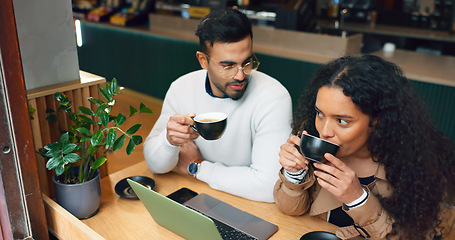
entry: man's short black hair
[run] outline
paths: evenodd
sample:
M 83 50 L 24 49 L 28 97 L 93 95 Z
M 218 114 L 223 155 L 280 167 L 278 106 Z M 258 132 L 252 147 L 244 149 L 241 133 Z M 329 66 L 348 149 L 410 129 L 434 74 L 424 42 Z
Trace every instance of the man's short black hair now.
M 218 10 L 213 10 L 199 22 L 195 35 L 199 37 L 200 49 L 203 52 L 207 53 L 208 43 L 211 47 L 216 42 L 231 43 L 240 41 L 249 35 L 252 39 L 252 26 L 247 16 L 238 10 L 237 9 L 229 8 L 230 9 Z

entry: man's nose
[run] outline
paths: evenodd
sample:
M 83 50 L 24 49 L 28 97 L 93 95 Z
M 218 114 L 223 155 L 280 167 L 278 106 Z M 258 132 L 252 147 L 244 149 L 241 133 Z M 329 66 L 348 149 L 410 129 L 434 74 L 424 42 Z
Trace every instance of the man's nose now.
M 243 69 L 244 68 L 240 67 L 236 70 L 238 70 L 235 76 L 234 77 L 235 80 L 239 80 L 242 81 L 246 76 L 244 72 L 243 73 Z

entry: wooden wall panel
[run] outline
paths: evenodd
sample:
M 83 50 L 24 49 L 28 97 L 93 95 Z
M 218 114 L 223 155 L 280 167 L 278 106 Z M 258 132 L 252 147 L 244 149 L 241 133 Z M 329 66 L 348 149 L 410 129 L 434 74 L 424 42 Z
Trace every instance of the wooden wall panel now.
M 104 80 L 90 85 L 79 83 L 81 84 L 73 84 L 69 87 L 62 90 L 62 86 L 55 86 L 56 91 L 51 91 L 48 86 L 40 95 L 40 92 L 35 90 L 29 97 L 28 102 L 30 106 L 36 110 L 31 121 L 33 136 L 35 143 L 35 150 L 37 151 L 44 146 L 52 142 L 58 141 L 60 137 L 60 132 L 68 130 L 68 126 L 74 125 L 73 123 L 64 111 L 58 110 L 59 106 L 59 102 L 55 99 L 54 94 L 57 91 L 62 91 L 69 99 L 72 103 L 72 111 L 78 111 L 78 106 L 84 106 L 95 110 L 96 106 L 92 104 L 86 99 L 90 97 L 99 97 L 98 91 L 98 87 L 106 81 Z M 49 197 L 54 198 L 55 196 L 52 178 L 54 171 L 50 171 L 45 168 L 46 161 L 41 155 L 37 153 L 37 157 L 40 181 L 41 185 L 41 191 Z M 46 112 L 49 108 L 55 111 L 57 122 L 51 122 L 46 119 L 48 115 Z M 100 169 L 102 178 L 107 175 L 107 162 Z

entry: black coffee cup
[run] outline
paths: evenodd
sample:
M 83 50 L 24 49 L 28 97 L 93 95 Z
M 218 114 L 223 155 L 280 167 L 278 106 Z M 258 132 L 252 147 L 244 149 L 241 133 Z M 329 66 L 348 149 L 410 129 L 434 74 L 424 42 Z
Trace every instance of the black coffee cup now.
M 193 119 L 195 124 L 189 126 L 194 130 L 200 134 L 204 139 L 209 140 L 215 140 L 220 138 L 223 134 L 225 130 L 227 122 L 227 115 L 223 113 L 217 112 L 212 112 L 206 113 L 196 115 Z
M 300 150 L 303 155 L 307 158 L 314 161 L 322 163 L 326 163 L 328 161 L 324 157 L 324 153 L 329 153 L 335 156 L 339 148 L 339 145 L 333 143 L 311 135 L 304 133 L 302 133 L 300 145 Z

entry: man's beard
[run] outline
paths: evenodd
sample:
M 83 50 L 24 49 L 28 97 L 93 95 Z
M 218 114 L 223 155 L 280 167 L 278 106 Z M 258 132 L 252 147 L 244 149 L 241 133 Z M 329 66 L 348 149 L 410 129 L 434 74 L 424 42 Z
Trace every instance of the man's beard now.
M 220 91 L 226 96 L 232 99 L 233 100 L 238 100 L 243 97 L 244 94 L 248 85 L 248 78 L 244 78 L 246 79 L 242 81 L 235 81 L 228 83 L 223 87 L 225 88 L 221 88 L 215 84 L 215 85 L 218 89 Z M 244 85 L 242 89 L 243 90 L 235 91 L 232 93 L 227 93 L 226 89 L 228 88 L 230 84 L 231 84 L 239 83 L 244 82 Z

